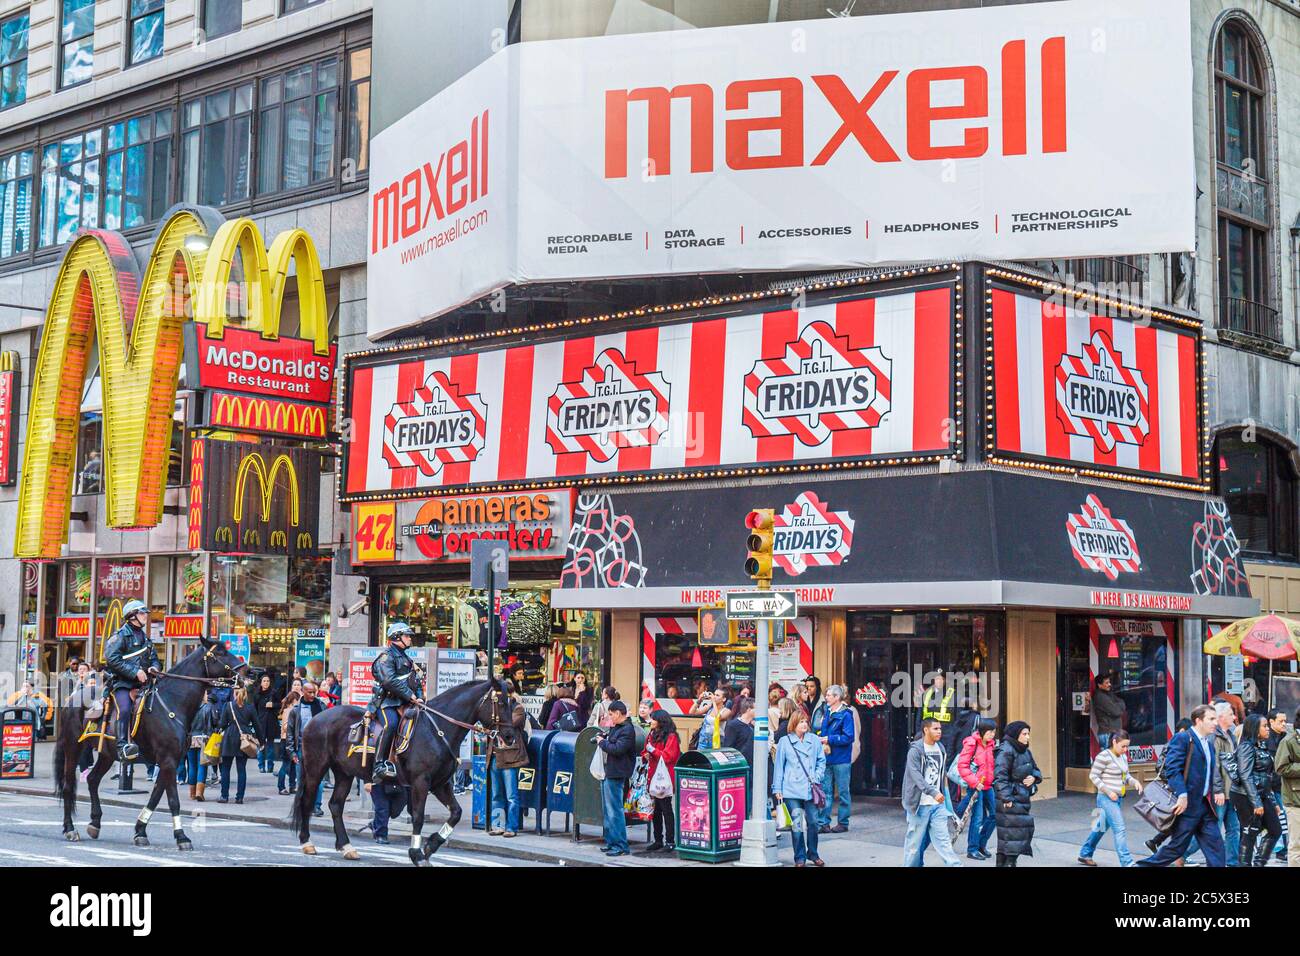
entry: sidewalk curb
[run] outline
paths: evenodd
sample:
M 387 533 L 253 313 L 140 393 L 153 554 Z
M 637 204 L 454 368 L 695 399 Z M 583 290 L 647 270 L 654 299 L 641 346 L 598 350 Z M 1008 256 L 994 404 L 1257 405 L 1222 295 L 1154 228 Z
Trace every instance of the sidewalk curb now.
M 519 847 L 504 845 L 505 841 L 492 841 L 452 837 L 444 846 L 452 850 L 488 852 L 492 855 L 532 862 L 560 864 L 569 867 L 640 866 L 640 863 L 624 862 L 603 864 L 599 862 L 577 859 L 557 853 L 550 853 Z M 287 830 L 292 827 L 289 817 L 256 816 L 208 809 L 205 800 L 204 815 L 215 819 L 265 825 Z M 0 793 L 58 798 L 56 791 L 0 783 Z M 108 795 L 100 795 L 101 805 L 140 810 L 140 803 Z M 348 834 L 360 838 L 362 833 L 361 829 L 345 824 Z M 357 849 L 364 853 L 363 847 Z

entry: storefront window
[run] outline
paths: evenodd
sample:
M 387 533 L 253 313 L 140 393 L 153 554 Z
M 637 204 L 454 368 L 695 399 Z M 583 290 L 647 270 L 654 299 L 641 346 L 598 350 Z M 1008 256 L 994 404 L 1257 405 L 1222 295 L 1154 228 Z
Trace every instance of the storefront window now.
M 195 555 L 188 557 L 179 557 L 174 560 L 173 592 L 171 604 L 172 613 L 178 614 L 201 613 L 203 608 L 204 590 L 204 572 L 202 555 Z
M 75 561 L 64 564 L 63 612 L 67 614 L 88 614 L 90 610 L 91 594 L 91 570 L 89 561 Z
M 230 634 L 249 636 L 250 664 L 255 667 L 273 667 L 286 672 L 293 667 L 294 638 L 299 629 L 311 629 L 314 634 L 330 620 L 331 557 L 327 556 L 290 557 L 213 555 L 210 631 L 213 635 Z M 201 607 L 201 586 L 190 585 L 198 594 Z
M 1175 679 L 1172 670 L 1176 657 L 1174 647 L 1175 621 L 1147 619 L 1122 619 L 1064 616 L 1058 619 L 1063 653 L 1060 687 L 1062 754 L 1065 767 L 1088 767 L 1098 749 L 1096 730 L 1089 716 L 1089 703 L 1098 675 L 1111 674 L 1112 688 L 1124 703 L 1126 714 L 1124 725 L 1131 736 L 1131 763 L 1154 763 L 1170 738 L 1176 717 L 1169 696 L 1170 682 Z
M 707 690 L 723 685 L 737 691 L 743 686 L 749 685 L 757 697 L 765 698 L 765 691 L 754 687 L 757 643 L 755 630 L 740 628 L 733 644 L 700 643 L 696 616 L 664 616 L 643 617 L 643 645 L 645 652 L 643 681 L 659 705 L 679 713 L 688 711 L 692 702 Z M 811 670 L 813 624 L 811 618 L 798 618 L 785 624 L 785 632 L 773 641 L 769 659 L 770 678 L 791 686 Z
M 497 606 L 500 622 L 496 658 L 505 673 L 510 674 L 516 666 L 524 667 L 524 691 L 530 694 L 548 680 L 570 680 L 577 669 L 582 669 L 594 686 L 599 684 L 602 633 L 599 613 L 553 612 L 550 606 L 550 583 L 508 589 L 497 593 Z M 388 585 L 384 593 L 380 634 L 386 633 L 389 623 L 400 620 L 410 624 L 416 633 L 415 646 L 486 649 L 489 621 L 486 592 L 456 585 L 405 583 Z
M 115 601 L 121 606 L 131 599 L 145 600 L 145 560 L 141 558 L 124 560 L 100 559 L 97 563 L 96 612 L 101 617 L 107 614 Z

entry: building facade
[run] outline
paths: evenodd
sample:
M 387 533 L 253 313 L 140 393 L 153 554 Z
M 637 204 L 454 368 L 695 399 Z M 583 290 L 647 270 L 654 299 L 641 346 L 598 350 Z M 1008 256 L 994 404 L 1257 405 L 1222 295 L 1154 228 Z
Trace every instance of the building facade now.
M 14 560 L 19 495 L 15 472 L 23 460 L 34 371 L 47 324 L 46 310 L 64 254 L 79 230 L 106 229 L 124 236 L 142 267 L 163 222 L 178 208 L 216 210 L 226 221 L 250 217 L 267 243 L 287 230 L 304 229 L 319 253 L 330 339 L 346 343 L 361 329 L 365 291 L 365 192 L 368 167 L 371 3 L 367 0 L 130 0 L 119 3 L 70 0 L 7 1 L 0 5 L 0 342 L 11 390 L 4 428 L 13 467 L 0 491 L 0 536 L 6 540 L 0 618 L 0 655 L 10 679 L 51 679 L 74 657 L 95 659 L 123 601 L 137 597 L 148 603 L 161 658 L 170 665 L 203 635 L 239 634 L 254 665 L 289 671 L 298 655 L 316 671 L 330 666 L 326 647 L 337 643 L 333 595 L 348 589 L 336 576 L 332 409 L 305 447 L 324 452 L 319 488 L 292 488 L 318 505 L 292 554 L 254 554 L 255 548 L 196 544 L 190 535 L 191 483 L 203 436 L 237 434 L 192 427 L 209 419 L 193 368 L 180 372 L 171 442 L 155 453 L 168 457 L 162 521 L 148 529 L 123 531 L 108 526 L 105 493 L 104 412 L 107 401 L 97 354 L 90 354 L 80 394 L 67 542 L 56 559 Z M 279 334 L 299 336 L 301 298 L 292 277 L 286 284 Z M 248 297 L 232 290 L 223 313 L 239 326 L 249 315 Z M 235 257 L 233 290 L 242 276 L 242 254 Z

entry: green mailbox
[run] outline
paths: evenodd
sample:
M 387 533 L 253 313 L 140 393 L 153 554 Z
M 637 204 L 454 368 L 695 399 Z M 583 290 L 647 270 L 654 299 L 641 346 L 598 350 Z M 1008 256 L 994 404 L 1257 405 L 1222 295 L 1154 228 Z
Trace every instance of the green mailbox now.
M 683 754 L 676 765 L 677 828 L 676 847 L 679 858 L 717 863 L 736 859 L 740 856 L 748 793 L 751 786 L 751 770 L 743 755 L 737 750 L 727 748 L 713 751 L 693 751 Z
M 585 825 L 594 828 L 598 836 L 603 831 L 602 783 L 591 776 L 590 765 L 596 749 L 596 738 L 603 728 L 587 727 L 579 732 L 574 747 L 574 772 L 573 803 L 574 821 L 573 838 L 576 843 L 581 839 L 581 827 Z M 635 734 L 637 753 L 644 748 L 646 731 L 632 723 Z M 628 827 L 643 824 L 649 827 L 649 822 L 625 816 Z

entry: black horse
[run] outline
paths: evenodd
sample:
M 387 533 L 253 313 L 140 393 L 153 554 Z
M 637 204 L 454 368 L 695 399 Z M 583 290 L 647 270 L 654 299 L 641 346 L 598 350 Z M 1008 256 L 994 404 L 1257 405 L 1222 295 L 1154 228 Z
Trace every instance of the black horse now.
M 175 773 L 188 748 L 188 731 L 207 687 L 217 684 L 232 684 L 247 671 L 247 665 L 218 642 L 201 639 L 201 644 L 171 670 L 157 676 L 147 694 L 143 690 L 135 707 L 143 709 L 134 739 L 141 752 L 136 764 L 155 763 L 159 770 L 146 807 L 141 810 L 134 827 L 134 844 L 148 847 L 147 825 L 165 789 L 173 824 L 173 833 L 179 850 L 194 849 L 183 828 Z M 53 769 L 64 810 L 63 833 L 68 842 L 81 840 L 73 821 L 77 802 L 78 758 L 86 711 L 85 703 L 76 698 L 62 708 Z M 100 836 L 102 813 L 98 790 L 100 782 L 117 759 L 116 741 L 106 740 L 87 778 L 92 811 L 87 831 L 93 840 Z M 106 715 L 101 723 L 110 730 L 113 721 Z
M 462 684 L 434 698 L 416 715 L 405 752 L 396 757 L 402 778 L 410 785 L 410 808 L 413 830 L 409 856 L 415 865 L 423 865 L 449 838 L 462 813 L 452 789 L 452 779 L 458 767 L 460 747 L 466 733 L 477 724 L 493 738 L 503 734 L 510 740 L 515 732 L 508 718 L 513 707 L 498 680 Z M 315 794 L 327 770 L 333 770 L 335 786 L 329 803 L 338 850 L 350 861 L 361 857 L 351 845 L 343 819 L 344 806 L 355 778 L 369 779 L 377 756 L 371 752 L 363 768 L 360 752 L 349 754 L 348 729 L 362 717 L 362 708 L 341 705 L 312 718 L 304 732 L 299 787 L 294 803 L 293 818 L 304 854 L 316 854 L 316 848 L 310 841 L 310 821 Z M 441 830 L 423 844 L 421 836 L 428 793 L 433 793 L 450 813 Z M 399 739 L 406 734 L 404 724 Z

